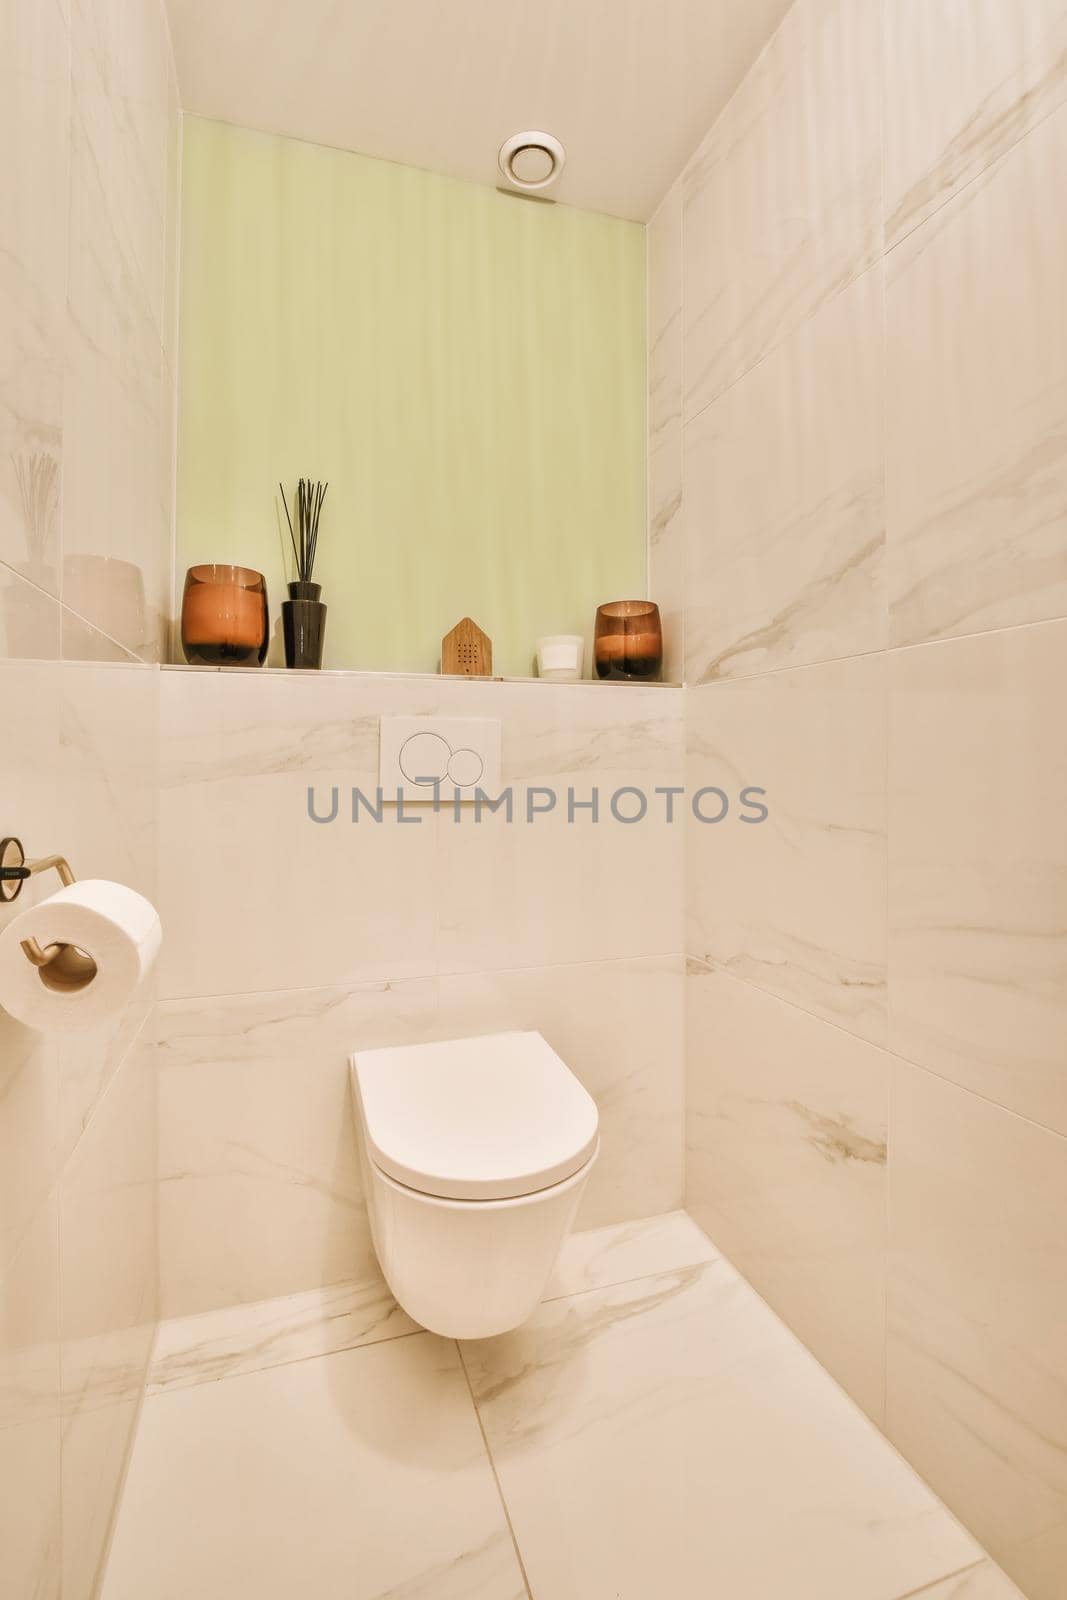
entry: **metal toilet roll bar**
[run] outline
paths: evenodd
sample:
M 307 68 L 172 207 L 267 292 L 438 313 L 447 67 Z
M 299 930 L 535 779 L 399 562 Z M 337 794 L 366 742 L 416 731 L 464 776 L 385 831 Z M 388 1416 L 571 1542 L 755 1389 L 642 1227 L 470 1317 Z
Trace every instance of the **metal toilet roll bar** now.
M 92 957 L 76 946 L 66 943 L 53 943 L 42 949 L 35 937 L 20 941 L 21 948 L 30 962 L 39 969 L 41 980 L 48 988 L 58 992 L 77 992 L 87 987 L 97 975 L 97 966 Z M 18 899 L 25 881 L 32 876 L 54 869 L 65 887 L 69 887 L 77 880 L 65 857 L 56 854 L 28 863 L 21 841 L 11 836 L 0 839 L 0 904 L 11 903 Z

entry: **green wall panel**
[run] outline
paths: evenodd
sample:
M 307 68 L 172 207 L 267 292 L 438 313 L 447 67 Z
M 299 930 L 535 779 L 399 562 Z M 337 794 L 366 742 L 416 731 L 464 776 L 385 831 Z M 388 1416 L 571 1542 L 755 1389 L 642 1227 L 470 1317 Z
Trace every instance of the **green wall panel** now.
M 597 602 L 646 593 L 644 230 L 637 224 L 528 200 L 403 166 L 189 117 L 185 120 L 177 566 L 208 560 L 243 562 L 267 572 L 274 619 L 288 575 L 276 483 L 306 475 L 330 479 L 317 571 L 329 606 L 328 666 L 383 670 L 438 670 L 440 636 L 467 613 L 493 637 L 496 673 L 526 675 L 539 634 L 590 631 Z

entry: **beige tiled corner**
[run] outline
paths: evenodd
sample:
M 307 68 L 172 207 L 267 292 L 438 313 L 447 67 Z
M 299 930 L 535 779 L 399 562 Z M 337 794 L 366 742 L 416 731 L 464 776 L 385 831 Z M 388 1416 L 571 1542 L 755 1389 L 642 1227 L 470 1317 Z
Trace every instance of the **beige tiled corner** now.
M 526 1591 L 456 1348 L 428 1333 L 149 1398 L 145 1409 L 103 1591 L 104 1600 L 231 1600 L 237 1594 L 280 1600 L 304 1593 L 319 1600 L 382 1600 L 403 1595 L 432 1595 L 435 1600 L 522 1600 Z
M 518 1028 L 538 1029 L 598 1102 L 601 1148 L 580 1207 L 578 1227 L 585 1228 L 646 1217 L 678 1207 L 682 1202 L 684 1117 L 683 982 L 681 957 L 671 956 L 441 978 L 438 1036 L 451 1037 Z
M 1067 1254 L 1063 1225 L 1067 1204 L 1067 1140 L 901 1061 L 895 1065 L 891 1097 L 890 1298 L 888 1365 L 888 1429 L 890 1437 L 1032 1600 L 1061 1600 L 1067 1561 Z
M 62 594 L 65 605 L 99 632 L 85 632 L 79 656 L 103 635 L 146 659 L 158 659 L 158 620 L 170 582 L 169 496 L 172 462 L 161 451 L 163 254 L 167 226 L 167 92 L 170 49 L 165 20 L 158 5 L 142 3 L 123 8 L 121 28 L 107 6 L 74 5 L 71 9 L 70 231 L 63 385 L 64 487 Z
M 1067 749 L 1053 731 L 1060 725 L 1067 668 L 1067 621 L 973 637 L 894 653 L 890 664 L 890 1045 L 895 1052 L 1036 1121 L 1067 1135 L 1067 928 Z
M 175 1317 L 377 1275 L 360 1181 L 349 1088 L 348 1057 L 355 1048 L 412 1042 L 432 1034 L 436 1006 L 432 980 L 341 989 L 305 990 L 163 1004 L 160 1021 L 161 1286 L 164 1315 Z
M 158 672 L 145 665 L 68 664 L 56 669 L 60 695 L 58 777 L 63 815 L 61 846 L 79 876 L 117 880 L 156 901 L 157 738 Z M 154 997 L 154 984 L 146 984 L 116 1019 L 58 1037 L 52 1042 L 59 1062 L 58 1152 L 60 1163 L 71 1153 L 111 1078 L 144 1025 Z M 65 803 L 65 797 L 77 794 L 78 802 L 74 808 Z
M 55 1201 L 45 1202 L 26 1231 L 20 1248 L 0 1273 L 0 1541 L 3 1592 L 13 1597 L 32 1596 L 37 1600 L 59 1600 L 62 1584 L 61 1511 L 61 1403 L 59 1341 L 59 1239 Z
M 683 300 L 682 211 L 682 181 L 680 177 L 673 184 L 648 225 L 647 235 L 648 353 L 648 429 L 650 446 L 655 447 L 671 431 L 681 424 L 682 412 L 682 304 Z
M 659 605 L 663 635 L 663 675 L 668 681 L 681 682 L 686 678 L 685 645 L 688 599 L 686 575 L 685 515 L 683 499 L 683 434 L 680 424 L 670 430 L 649 455 L 649 567 L 650 595 Z
M 44 1203 L 55 1181 L 57 1170 L 57 1133 L 59 1098 L 59 1066 L 55 1041 L 34 1033 L 0 1010 L 0 1249 L 0 1272 L 19 1247 L 24 1233 Z
M 1067 297 L 1062 293 L 1067 217 L 1047 198 L 1058 191 L 1067 159 L 1066 104 L 926 222 L 889 256 L 887 286 L 887 485 L 890 639 L 897 646 L 1067 615 L 1067 452 Z
M 54 1186 L 58 1170 L 59 1070 L 57 1040 L 23 1026 L 0 1007 L 0 1273 L 6 1267 Z M 64 810 L 59 785 L 59 732 L 61 708 L 61 670 L 54 663 L 3 659 L 2 624 L 0 620 L 0 719 L 9 756 L 3 762 L 0 792 L 3 814 L 2 833 L 21 838 L 29 855 L 57 849 Z M 0 907 L 0 930 L 48 893 L 50 885 L 39 877 L 24 886 L 17 901 Z M 0 612 L 2 616 L 4 573 L 0 568 Z
M 964 187 L 974 180 L 1067 97 L 1067 14 L 1061 0 L 1022 0 L 1014 5 L 992 0 L 894 0 L 885 7 L 885 199 L 887 244 L 890 248 Z
M 881 249 L 881 152 L 879 95 L 881 6 L 878 0 L 798 0 L 685 170 L 684 200 L 684 322 L 685 416 L 693 417 L 877 258 Z
M 688 782 L 691 791 L 715 785 L 731 799 L 730 813 L 719 824 L 690 821 L 688 835 L 689 951 L 876 1044 L 886 1042 L 885 918 L 885 659 L 877 654 L 693 690 L 690 696 Z M 766 821 L 747 823 L 737 797 L 749 786 L 765 789 Z M 712 795 L 702 804 L 705 815 L 718 816 L 722 802 Z
M 547 1300 L 588 1292 L 648 1276 L 685 1268 L 716 1259 L 719 1253 L 701 1227 L 683 1210 L 637 1220 L 573 1233 L 564 1243 L 543 1298 Z
M 62 1378 L 63 1388 L 63 1561 L 65 1594 L 91 1594 L 100 1572 L 132 1441 L 157 1323 L 157 1200 L 155 1075 L 153 1049 L 135 1049 L 112 1080 L 63 1175 L 60 1192 Z
M 406 1335 L 420 1330 L 396 1303 L 379 1274 L 360 1283 L 342 1283 L 275 1298 L 167 1320 L 161 1324 L 149 1375 L 148 1394 L 208 1383 Z
M 4 9 L 4 57 L 0 67 L 0 147 L 6 152 L 0 173 L 0 347 L 3 351 L 3 403 L 0 407 L 0 559 L 51 596 L 59 593 L 62 444 L 70 138 L 69 27 L 58 0 L 9 0 Z M 34 655 L 30 622 L 31 595 L 13 593 L 4 568 L 0 566 L 0 652 L 15 655 Z
M 723 973 L 694 967 L 688 979 L 687 1176 L 686 1205 L 716 1244 L 876 1422 L 884 1421 L 887 1128 L 890 1057 L 856 1037 Z
M 685 452 L 685 523 L 687 543 L 686 682 L 699 683 L 856 654 L 884 646 L 887 631 L 883 568 L 885 527 L 882 413 L 882 270 L 875 266 L 844 290 L 687 426 Z
M 920 1591 L 905 1600 L 1025 1600 L 1022 1595 L 997 1567 L 986 1561 Z
M 794 1596 L 798 1600 L 892 1600 L 980 1558 L 981 1553 L 875 1430 L 729 1265 L 722 1261 L 546 1304 L 515 1334 L 462 1346 L 474 1394 L 533 1593 L 557 1600 L 645 1600 L 652 1595 Z

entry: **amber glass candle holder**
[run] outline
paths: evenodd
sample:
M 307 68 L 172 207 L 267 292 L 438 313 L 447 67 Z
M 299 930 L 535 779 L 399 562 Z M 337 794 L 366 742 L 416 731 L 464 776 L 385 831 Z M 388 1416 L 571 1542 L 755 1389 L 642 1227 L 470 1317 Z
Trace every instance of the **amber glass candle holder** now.
M 181 619 L 181 640 L 187 663 L 214 666 L 260 666 L 265 660 L 269 642 L 269 618 L 265 578 L 260 572 L 240 566 L 207 564 L 191 567 L 186 574 Z
M 596 617 L 594 652 L 596 671 L 599 678 L 649 681 L 657 678 L 661 672 L 663 655 L 661 621 L 658 606 L 651 601 L 618 601 L 599 606 Z

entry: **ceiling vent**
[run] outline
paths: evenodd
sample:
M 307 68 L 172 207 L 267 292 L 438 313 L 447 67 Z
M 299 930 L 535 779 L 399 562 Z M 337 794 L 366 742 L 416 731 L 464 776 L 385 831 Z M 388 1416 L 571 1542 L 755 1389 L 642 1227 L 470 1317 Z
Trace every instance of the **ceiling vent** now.
M 510 187 L 523 192 L 543 193 L 557 183 L 564 167 L 566 156 L 562 144 L 552 136 L 540 131 L 526 131 L 512 136 L 500 147 L 498 160 L 501 173 Z

